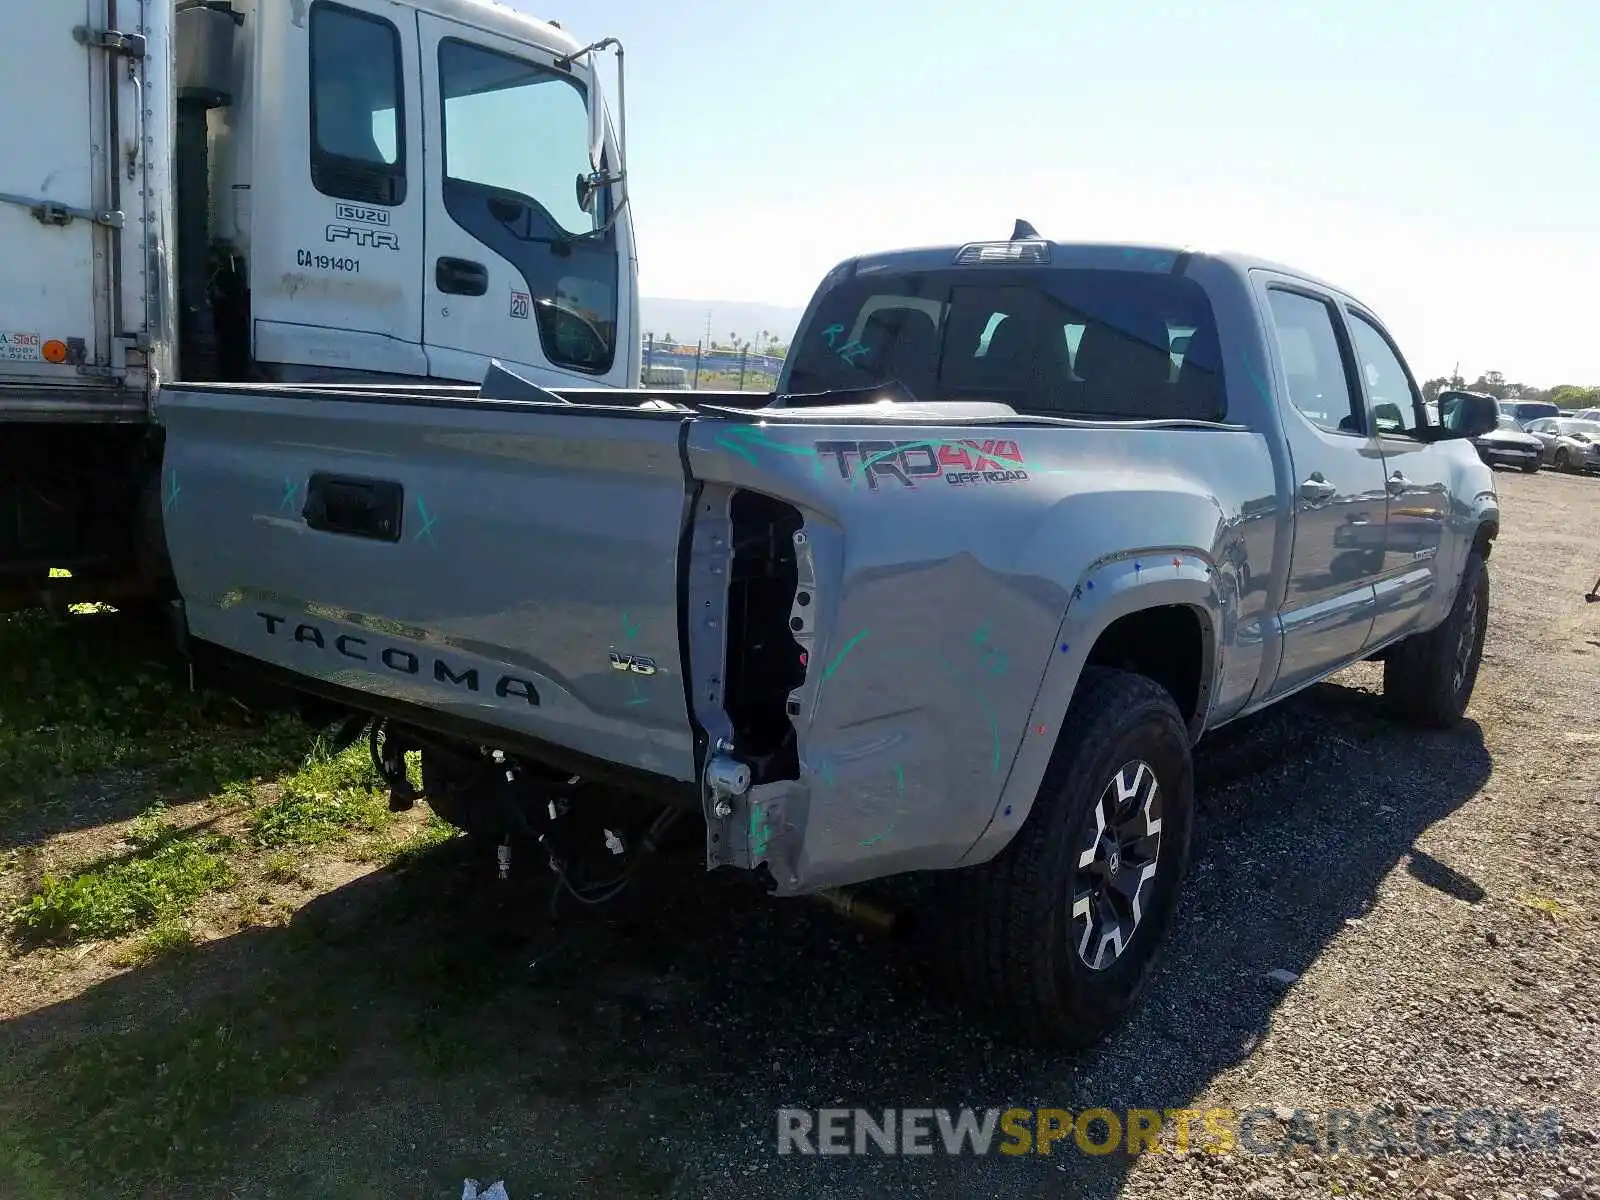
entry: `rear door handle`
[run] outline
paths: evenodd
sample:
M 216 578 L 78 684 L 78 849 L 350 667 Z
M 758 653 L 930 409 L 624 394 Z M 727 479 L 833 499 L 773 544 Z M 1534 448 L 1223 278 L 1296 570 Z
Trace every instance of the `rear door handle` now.
M 486 294 L 488 286 L 488 274 L 486 266 L 474 261 L 450 257 L 440 257 L 436 263 L 436 286 L 440 292 L 470 296 L 480 296 Z
M 1391 494 L 1399 495 L 1405 492 L 1410 486 L 1410 481 L 1398 469 L 1389 478 L 1386 483 L 1387 489 Z
M 314 473 L 309 480 L 302 515 L 308 528 L 324 532 L 391 542 L 400 540 L 404 502 L 402 485 L 397 482 Z
M 1337 492 L 1336 485 L 1326 480 L 1320 472 L 1315 472 L 1301 483 L 1299 491 L 1302 498 L 1311 501 L 1318 501 L 1331 499 Z

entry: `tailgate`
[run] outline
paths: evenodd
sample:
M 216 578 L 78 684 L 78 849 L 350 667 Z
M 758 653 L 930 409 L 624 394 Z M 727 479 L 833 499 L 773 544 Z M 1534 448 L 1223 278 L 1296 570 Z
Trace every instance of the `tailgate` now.
M 695 780 L 694 741 L 679 667 L 678 558 L 687 492 L 679 444 L 682 414 L 631 409 L 371 395 L 321 398 L 293 389 L 177 385 L 163 391 L 157 415 L 166 431 L 162 497 L 169 552 L 194 637 L 338 687 L 419 705 L 444 715 L 537 738 L 605 760 L 686 781 Z

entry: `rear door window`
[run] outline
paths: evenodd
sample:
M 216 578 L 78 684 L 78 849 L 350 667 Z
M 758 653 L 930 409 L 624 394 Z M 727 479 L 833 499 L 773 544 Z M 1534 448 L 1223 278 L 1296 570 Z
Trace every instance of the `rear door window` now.
M 1214 317 L 1205 292 L 1190 278 L 1130 271 L 1055 269 L 1034 272 L 938 271 L 849 279 L 825 295 L 792 350 L 787 391 L 792 395 L 898 386 L 916 400 L 994 400 L 1025 412 L 1094 419 L 1224 419 L 1226 404 Z
M 1364 408 L 1350 382 L 1335 325 L 1335 315 L 1328 301 L 1298 292 L 1276 287 L 1268 291 L 1268 301 L 1291 404 L 1313 424 L 1328 432 L 1364 436 L 1366 425 Z

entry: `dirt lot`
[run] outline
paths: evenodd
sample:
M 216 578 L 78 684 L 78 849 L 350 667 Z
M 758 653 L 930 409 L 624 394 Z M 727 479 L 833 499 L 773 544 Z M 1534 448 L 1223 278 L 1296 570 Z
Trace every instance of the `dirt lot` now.
M 1207 742 L 1200 754 L 1202 816 L 1187 900 L 1161 976 L 1135 1019 L 1100 1048 L 1072 1060 L 1028 1053 L 987 1041 L 924 984 L 913 943 L 883 942 L 811 904 L 764 900 L 737 882 L 656 868 L 612 907 L 563 919 L 559 946 L 548 929 L 546 894 L 504 890 L 421 808 L 394 819 L 379 801 L 362 749 L 303 761 L 304 732 L 255 720 L 224 700 L 189 698 L 119 617 L 0 622 L 0 911 L 9 911 L 0 976 L 0 1194 L 7 1196 L 455 1197 L 464 1178 L 505 1179 L 511 1196 L 1125 1196 L 1600 1197 L 1600 608 L 1580 599 L 1600 569 L 1600 480 L 1500 474 L 1505 529 L 1493 557 L 1491 631 L 1469 722 L 1449 735 L 1415 735 L 1384 720 L 1371 663 Z M 1560 1109 L 1560 1148 L 1369 1155 L 1145 1154 L 1084 1155 L 1063 1142 L 1050 1156 L 780 1158 L 774 1149 L 776 1107 L 1268 1108 L 1271 1141 L 1290 1110 L 1381 1109 L 1405 1128 L 1425 1108 Z

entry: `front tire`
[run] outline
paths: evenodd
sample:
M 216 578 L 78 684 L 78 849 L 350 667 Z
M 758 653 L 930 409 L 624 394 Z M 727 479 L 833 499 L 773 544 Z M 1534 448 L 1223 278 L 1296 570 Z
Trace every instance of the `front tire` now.
M 1193 771 L 1187 727 L 1169 692 L 1145 676 L 1089 667 L 1081 680 L 1032 811 L 1009 845 L 994 860 L 947 875 L 941 958 L 961 999 L 1012 1038 L 1045 1048 L 1083 1047 L 1103 1037 L 1128 1014 L 1146 987 L 1174 913 L 1188 863 L 1193 806 Z
M 1575 469 L 1571 456 L 1567 449 L 1563 447 L 1557 450 L 1554 457 L 1553 465 L 1558 471 L 1569 472 Z
M 1484 558 L 1475 548 L 1470 553 L 1450 614 L 1439 626 L 1426 632 L 1412 635 L 1395 645 L 1385 663 L 1384 694 L 1399 717 L 1408 723 L 1426 728 L 1447 729 L 1458 723 L 1464 714 L 1477 678 L 1486 631 L 1489 603 L 1488 571 Z
M 1541 464 L 1537 458 L 1532 461 L 1522 464 L 1521 469 L 1524 473 L 1532 474 L 1536 473 L 1540 470 Z

